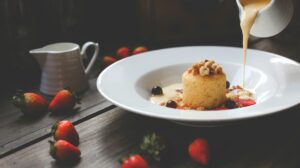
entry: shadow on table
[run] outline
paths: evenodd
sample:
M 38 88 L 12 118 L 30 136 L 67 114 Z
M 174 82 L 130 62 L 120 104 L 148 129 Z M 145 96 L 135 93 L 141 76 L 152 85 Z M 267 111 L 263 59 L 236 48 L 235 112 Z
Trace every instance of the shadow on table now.
M 75 167 L 81 162 L 81 158 L 75 161 L 69 162 L 62 162 L 54 161 L 54 159 L 51 163 L 52 166 L 50 167 L 57 168 L 71 168 Z

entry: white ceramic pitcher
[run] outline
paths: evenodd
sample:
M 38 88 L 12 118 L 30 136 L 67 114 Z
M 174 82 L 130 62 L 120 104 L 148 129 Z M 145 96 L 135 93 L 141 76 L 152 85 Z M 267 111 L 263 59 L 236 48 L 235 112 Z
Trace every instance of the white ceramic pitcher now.
M 81 51 L 79 45 L 72 43 L 57 43 L 48 45 L 38 49 L 31 50 L 30 53 L 35 57 L 39 64 L 41 68 L 42 72 L 40 88 L 41 92 L 47 95 L 55 95 L 58 90 L 68 87 L 77 92 L 81 92 L 85 90 L 89 87 L 88 78 L 88 74 L 90 73 L 91 69 L 95 62 L 98 55 L 99 49 L 98 43 L 88 42 L 83 45 Z M 95 50 L 90 62 L 85 69 L 83 65 L 82 58 L 86 56 L 86 49 L 90 46 L 94 46 Z
M 292 0 L 271 0 L 271 1 L 266 7 L 259 11 L 259 12 L 250 32 L 251 35 L 258 37 L 270 37 L 275 35 L 279 33 L 286 28 L 289 23 L 290 22 L 293 15 L 294 9 Z M 240 12 L 240 19 L 242 19 L 244 12 L 243 6 L 241 5 L 240 0 L 236 0 L 236 2 Z

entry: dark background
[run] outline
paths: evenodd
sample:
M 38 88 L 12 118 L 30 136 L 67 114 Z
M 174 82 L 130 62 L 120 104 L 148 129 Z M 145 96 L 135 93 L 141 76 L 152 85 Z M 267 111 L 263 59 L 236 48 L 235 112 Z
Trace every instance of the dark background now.
M 56 42 L 74 42 L 81 45 L 87 41 L 94 41 L 100 43 L 100 57 L 112 53 L 120 46 L 128 46 L 132 47 L 140 45 L 144 45 L 151 49 L 156 49 L 168 47 L 192 45 L 214 45 L 241 46 L 241 33 L 239 25 L 238 10 L 234 0 L 0 0 L 0 56 L 1 94 L 8 93 L 18 88 L 24 89 L 28 89 L 39 84 L 40 76 L 40 69 L 32 56 L 28 54 L 29 50 L 41 47 L 48 44 Z M 298 42 L 299 30 L 298 4 L 296 3 L 296 13 L 290 26 L 277 36 L 271 39 L 283 39 L 288 43 Z M 101 57 L 97 63 L 101 64 Z

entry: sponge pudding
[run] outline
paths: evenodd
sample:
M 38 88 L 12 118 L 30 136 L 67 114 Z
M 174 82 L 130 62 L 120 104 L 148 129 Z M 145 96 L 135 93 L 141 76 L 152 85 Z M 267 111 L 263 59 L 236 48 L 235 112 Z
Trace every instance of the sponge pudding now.
M 202 107 L 206 109 L 212 109 L 217 107 L 221 105 L 225 102 L 226 98 L 226 76 L 223 71 L 221 66 L 211 60 L 206 60 L 192 65 L 193 66 L 183 73 L 182 78 L 183 91 L 182 100 L 184 104 L 192 108 L 197 108 Z

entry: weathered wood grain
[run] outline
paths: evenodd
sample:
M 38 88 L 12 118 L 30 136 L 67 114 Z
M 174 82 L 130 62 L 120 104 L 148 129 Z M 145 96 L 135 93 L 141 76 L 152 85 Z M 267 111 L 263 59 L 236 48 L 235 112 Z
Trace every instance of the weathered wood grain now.
M 95 117 L 76 126 L 81 139 L 79 148 L 82 150 L 82 158 L 78 166 L 84 167 L 88 165 L 90 167 L 118 167 L 118 160 L 121 156 L 129 148 L 138 141 L 137 137 L 141 131 L 137 131 L 142 128 L 138 126 L 142 123 L 136 120 L 140 117 L 135 115 L 127 115 L 124 111 L 117 109 Z M 49 145 L 47 141 L 52 138 L 48 138 L 35 144 L 7 157 L 1 159 L 0 163 L 1 167 L 24 167 L 22 168 L 31 167 L 64 167 L 64 165 L 58 165 L 48 154 Z M 25 156 L 18 159 L 16 155 Z M 9 163 L 7 161 L 13 158 Z M 34 159 L 29 161 L 29 158 Z
M 300 142 L 300 123 L 298 122 L 300 115 L 300 105 L 289 110 L 273 115 L 220 127 L 204 128 L 196 128 L 180 126 L 168 121 L 164 120 L 150 118 L 130 113 L 118 108 L 114 108 L 105 113 L 96 116 L 75 126 L 81 137 L 80 147 L 82 154 L 81 161 L 73 166 L 76 167 L 102 167 L 107 168 L 121 167 L 117 160 L 124 156 L 139 145 L 142 137 L 147 131 L 154 131 L 162 135 L 166 140 L 169 147 L 168 154 L 163 163 L 151 165 L 152 167 L 161 168 L 195 168 L 199 166 L 188 157 L 187 150 L 188 144 L 196 137 L 202 137 L 207 139 L 211 146 L 211 168 L 270 168 L 276 167 L 295 168 L 300 166 L 299 154 Z M 12 167 L 21 168 L 38 167 L 64 167 L 67 165 L 59 165 L 49 156 L 48 151 L 49 147 L 47 141 L 51 138 L 47 138 L 41 141 L 5 157 L 0 160 L 1 167 Z
M 300 141 L 300 106 L 294 108 L 278 114 L 257 119 L 214 128 L 193 128 L 180 126 L 164 120 L 152 119 L 128 113 L 118 108 L 115 108 L 108 102 L 96 91 L 95 79 L 91 81 L 91 89 L 85 93 L 81 108 L 77 114 L 56 116 L 46 115 L 36 120 L 30 120 L 23 118 L 21 112 L 13 107 L 9 101 L 0 101 L 0 158 L 3 157 L 0 161 L 0 167 L 65 167 L 65 165 L 58 165 L 48 154 L 48 144 L 49 130 L 52 124 L 58 120 L 67 118 L 75 122 L 77 128 L 80 133 L 81 141 L 80 148 L 82 151 L 82 160 L 74 167 L 119 167 L 118 159 L 123 156 L 129 153 L 130 150 L 138 145 L 141 138 L 145 132 L 153 130 L 162 134 L 168 140 L 170 148 L 168 156 L 163 164 L 156 164 L 151 167 L 164 167 L 187 168 L 200 167 L 190 159 L 187 154 L 187 147 L 194 137 L 204 137 L 208 139 L 212 147 L 212 161 L 209 167 L 232 168 L 239 167 L 248 168 L 278 168 L 282 167 L 289 168 L 300 167 L 299 155 Z M 300 58 L 297 53 L 299 53 L 299 49 L 296 44 L 284 44 L 273 40 L 265 39 L 252 44 L 250 47 L 272 52 L 286 56 L 299 62 Z
M 20 110 L 14 107 L 8 98 L 0 104 L 0 157 L 21 147 L 43 137 L 47 136 L 52 125 L 59 120 L 66 119 L 66 118 L 74 122 L 89 116 L 95 113 L 100 111 L 105 108 L 111 106 L 112 104 L 105 100 L 99 93 L 96 88 L 96 79 L 92 79 L 90 82 L 90 89 L 83 94 L 82 97 L 81 104 L 76 107 L 81 107 L 76 112 L 69 114 L 55 115 L 47 114 L 36 119 L 31 119 L 24 117 Z

